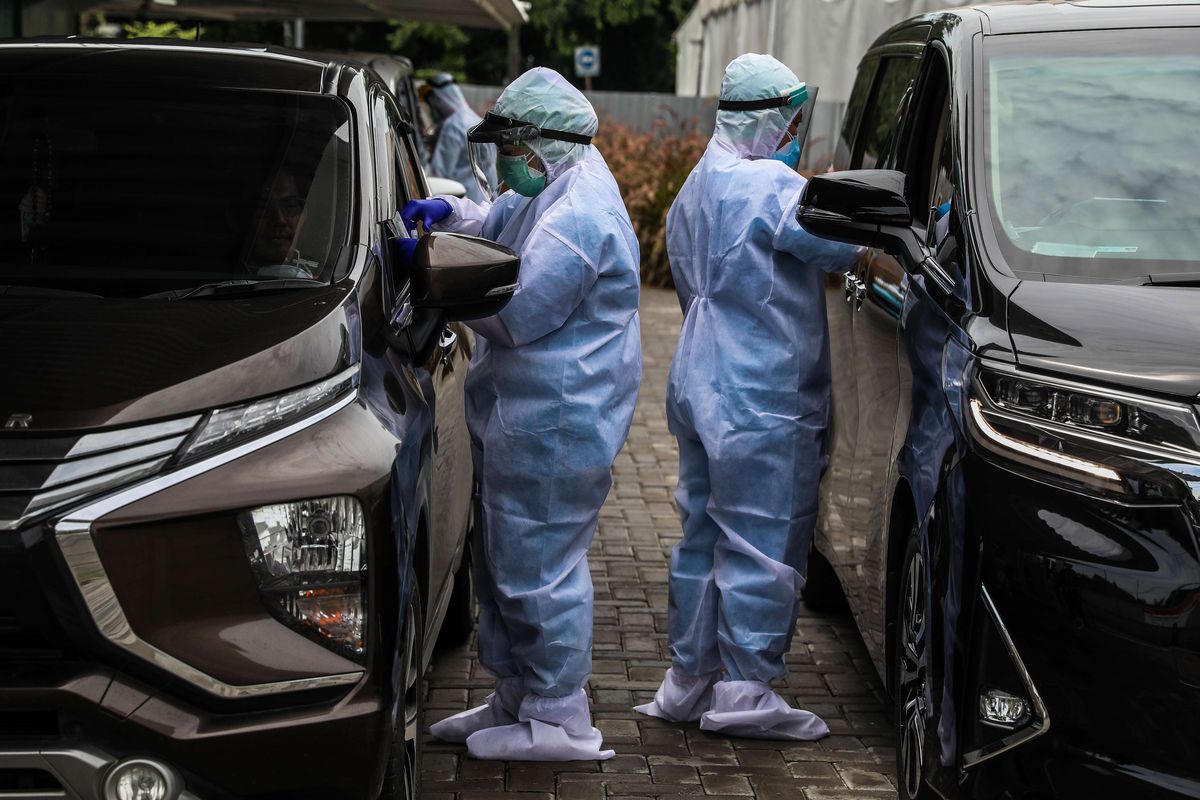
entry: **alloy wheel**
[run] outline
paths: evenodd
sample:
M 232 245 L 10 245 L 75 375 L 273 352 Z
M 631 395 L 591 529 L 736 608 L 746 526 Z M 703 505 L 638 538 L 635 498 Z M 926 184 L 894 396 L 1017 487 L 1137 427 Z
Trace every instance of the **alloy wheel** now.
M 897 754 L 898 782 L 905 798 L 920 798 L 924 789 L 924 774 L 927 708 L 926 699 L 927 690 L 926 651 L 928 637 L 925 563 L 919 548 L 913 548 L 905 570 L 901 592 L 896 653 L 897 679 L 896 683 L 900 744 Z
M 405 622 L 404 653 L 404 691 L 402 712 L 399 716 L 402 726 L 402 746 L 397 748 L 403 752 L 398 753 L 402 762 L 398 778 L 403 784 L 398 794 L 408 800 L 416 800 L 419 793 L 420 769 L 420 728 L 422 700 L 421 695 L 421 650 L 419 636 L 420 622 L 417 609 L 418 602 L 410 601 L 407 606 Z

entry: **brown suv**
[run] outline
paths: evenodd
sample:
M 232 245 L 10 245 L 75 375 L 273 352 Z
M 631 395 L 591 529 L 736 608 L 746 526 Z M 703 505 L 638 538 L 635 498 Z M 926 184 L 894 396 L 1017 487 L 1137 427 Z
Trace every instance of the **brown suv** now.
M 398 208 L 426 191 L 407 118 L 375 73 L 351 62 L 255 48 L 71 40 L 0 46 L 0 203 L 13 211 L 0 218 L 0 734 L 0 798 L 63 797 L 80 800 L 412 797 L 419 768 L 420 677 L 442 622 L 453 637 L 470 631 L 466 554 L 473 482 L 461 391 L 472 339 L 458 320 L 496 312 L 513 293 L 519 264 L 511 252 L 471 237 L 431 234 L 402 256 Z

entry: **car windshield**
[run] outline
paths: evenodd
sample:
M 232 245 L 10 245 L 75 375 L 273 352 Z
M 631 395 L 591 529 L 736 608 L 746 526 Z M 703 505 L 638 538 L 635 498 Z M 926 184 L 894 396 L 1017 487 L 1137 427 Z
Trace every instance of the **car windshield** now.
M 347 239 L 351 176 L 348 114 L 342 102 L 334 98 L 278 92 L 103 85 L 61 80 L 32 80 L 0 88 L 0 207 L 10 211 L 0 214 L 0 284 L 93 292 L 107 296 L 138 296 L 215 282 L 297 278 L 330 280 Z
M 1007 260 L 1014 271 L 1089 280 L 1125 280 L 1154 274 L 1200 272 L 1200 161 L 1195 154 L 1194 135 L 1200 115 L 1200 29 L 1079 32 L 989 37 L 986 44 L 985 139 L 990 213 Z

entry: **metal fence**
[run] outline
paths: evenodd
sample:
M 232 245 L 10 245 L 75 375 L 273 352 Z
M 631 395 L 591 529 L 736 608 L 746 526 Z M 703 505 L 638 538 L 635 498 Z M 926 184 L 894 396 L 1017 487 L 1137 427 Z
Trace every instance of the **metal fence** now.
M 712 133 L 718 99 L 651 93 L 593 91 L 587 95 L 602 122 L 611 121 L 641 132 L 659 131 L 665 135 L 697 133 L 706 136 Z M 844 104 L 817 101 L 802 166 L 812 168 L 829 163 L 844 109 Z M 467 102 L 480 113 L 492 107 L 502 87 L 465 84 L 461 86 Z

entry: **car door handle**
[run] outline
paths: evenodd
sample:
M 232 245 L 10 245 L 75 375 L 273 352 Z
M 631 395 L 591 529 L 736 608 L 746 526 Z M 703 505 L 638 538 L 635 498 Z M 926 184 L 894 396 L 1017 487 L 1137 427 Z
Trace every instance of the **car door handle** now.
M 867 288 L 865 283 L 855 275 L 847 273 L 844 280 L 844 290 L 847 303 L 852 303 L 856 311 L 861 308 L 865 300 Z
M 458 341 L 458 335 L 448 324 L 443 330 L 439 341 L 439 345 L 441 349 L 441 358 L 444 365 L 450 366 L 453 360 L 454 351 Z

